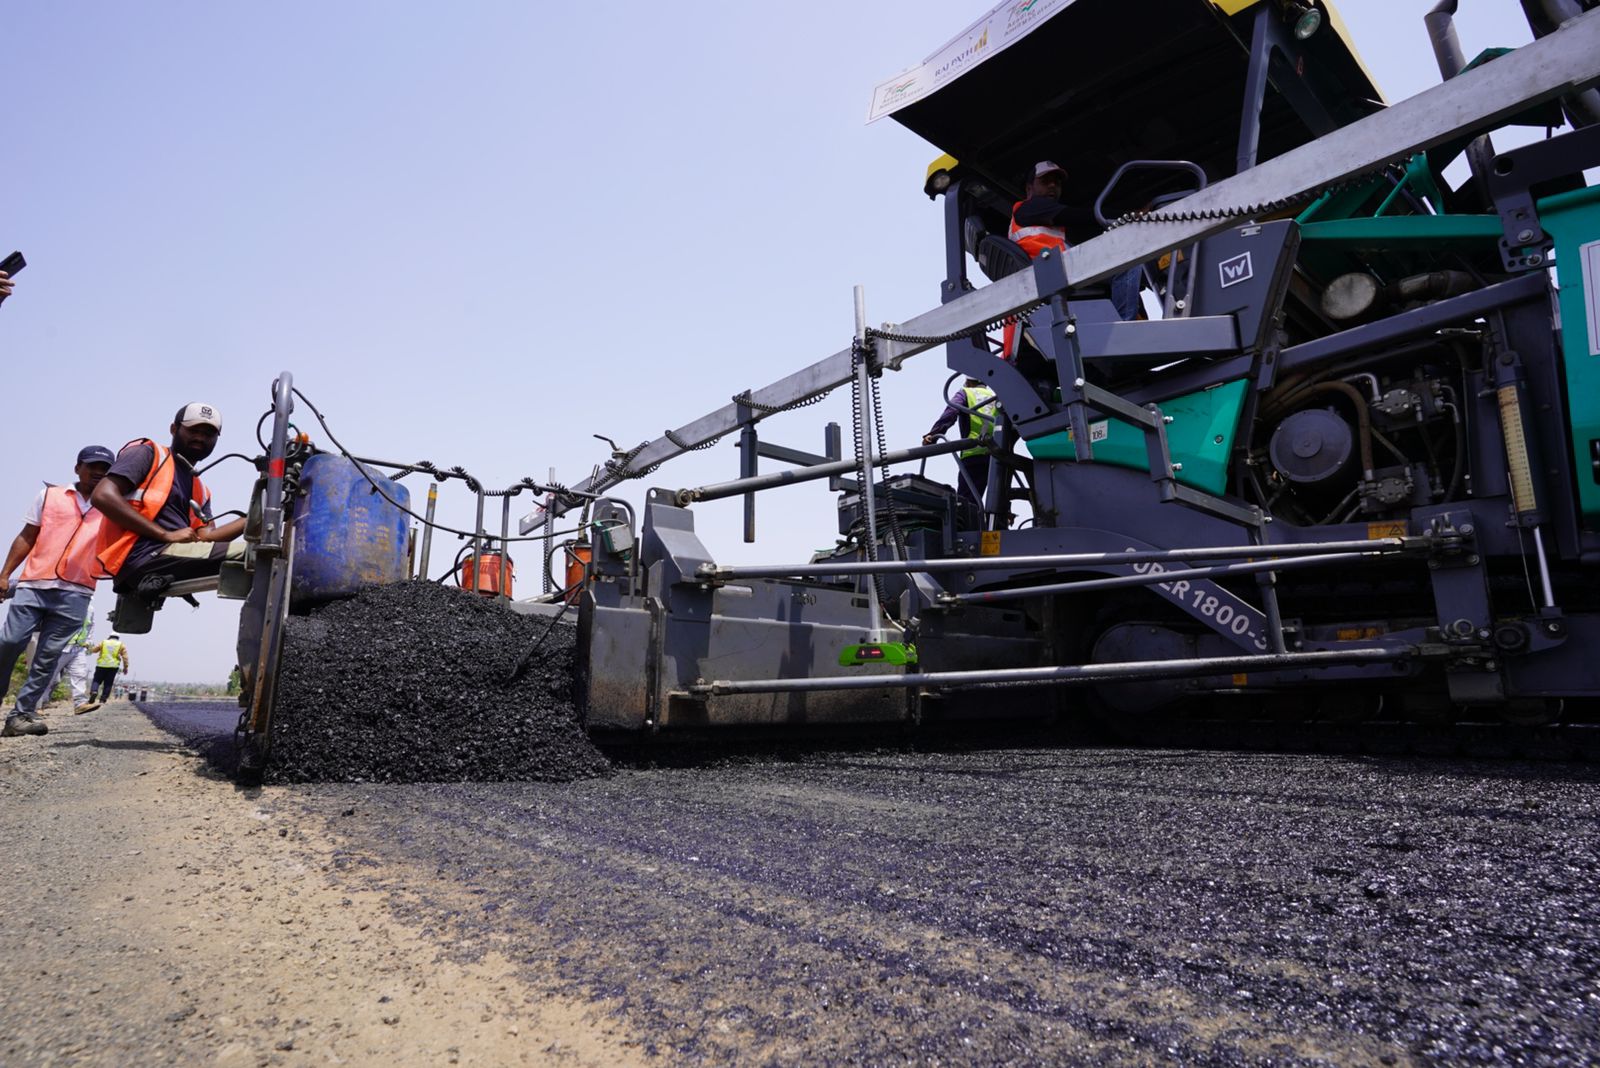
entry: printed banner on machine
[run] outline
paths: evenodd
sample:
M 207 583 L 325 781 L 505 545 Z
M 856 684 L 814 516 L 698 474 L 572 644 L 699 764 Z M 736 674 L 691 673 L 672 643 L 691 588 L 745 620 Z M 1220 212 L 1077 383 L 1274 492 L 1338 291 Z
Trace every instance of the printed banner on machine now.
M 1057 12 L 1071 5 L 1075 0 L 1005 0 L 917 66 L 904 71 L 875 87 L 867 121 L 871 123 L 937 90 L 1022 38 Z

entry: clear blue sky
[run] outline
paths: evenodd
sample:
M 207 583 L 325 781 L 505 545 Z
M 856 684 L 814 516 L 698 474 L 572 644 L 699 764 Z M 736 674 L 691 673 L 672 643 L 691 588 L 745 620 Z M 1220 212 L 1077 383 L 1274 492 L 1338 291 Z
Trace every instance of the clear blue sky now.
M 853 284 L 865 284 L 870 320 L 904 320 L 935 305 L 941 272 L 939 209 L 921 194 L 923 169 L 938 152 L 890 121 L 863 125 L 873 85 L 935 50 L 987 8 L 983 0 L 888 0 L 770 5 L 331 2 L 259 4 L 93 2 L 13 5 L 0 48 L 8 85 L 1 254 L 19 247 L 31 262 L 0 314 L 6 393 L 0 519 L 20 516 L 42 480 L 67 481 L 79 446 L 164 435 L 174 409 L 189 399 L 218 404 L 226 420 L 220 451 L 252 451 L 251 431 L 275 372 L 289 368 L 347 445 L 369 455 L 463 465 L 494 486 L 549 472 L 573 483 L 607 455 L 595 431 L 631 446 L 848 344 Z M 833 500 L 815 485 L 763 497 L 760 547 L 741 544 L 737 501 L 699 508 L 701 534 L 720 560 L 796 560 L 834 539 Z M 237 606 L 207 597 L 198 611 L 174 602 L 130 646 L 137 678 L 220 681 L 230 668 Z M 1437 81 L 1421 19 L 1432 0 L 1359 0 L 1338 5 L 1391 101 Z M 933 354 L 886 383 L 886 422 L 893 446 L 912 443 L 936 414 L 945 370 Z M 1467 53 L 1530 38 L 1515 4 L 1469 0 L 1459 21 Z M 763 424 L 773 441 L 820 450 L 822 421 L 849 419 L 844 390 L 825 405 Z M 737 455 L 726 445 L 666 466 L 650 483 L 677 486 L 734 476 Z M 235 462 L 211 479 L 220 508 L 244 507 L 253 473 Z M 441 518 L 468 527 L 471 501 L 458 482 L 446 486 Z M 534 552 L 521 552 L 521 591 L 538 582 Z M 104 583 L 95 607 L 102 621 L 113 600 Z

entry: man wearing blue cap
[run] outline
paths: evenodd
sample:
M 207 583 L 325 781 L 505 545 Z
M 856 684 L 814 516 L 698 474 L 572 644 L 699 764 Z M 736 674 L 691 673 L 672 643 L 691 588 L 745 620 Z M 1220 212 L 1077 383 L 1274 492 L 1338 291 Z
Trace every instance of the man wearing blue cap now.
M 87 615 L 96 581 L 105 574 L 96 556 L 99 547 L 101 517 L 89 499 L 116 457 L 104 446 L 90 446 L 80 450 L 75 468 L 76 482 L 71 486 L 46 485 L 36 498 L 6 556 L 0 575 L 0 599 L 11 598 L 0 636 L 0 701 L 4 700 L 16 660 L 36 637 L 36 649 L 26 680 L 0 732 L 0 736 L 43 735 L 49 730 L 35 712 L 46 698 L 60 655 Z M 23 570 L 13 588 L 10 577 L 20 563 Z

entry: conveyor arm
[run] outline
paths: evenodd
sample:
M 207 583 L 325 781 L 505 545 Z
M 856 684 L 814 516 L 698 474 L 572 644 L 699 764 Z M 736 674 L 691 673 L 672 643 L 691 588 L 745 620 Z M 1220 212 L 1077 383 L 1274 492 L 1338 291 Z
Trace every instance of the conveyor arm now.
M 1038 261 L 1032 271 L 1019 272 L 893 327 L 895 333 L 932 339 L 1005 318 L 1072 284 L 1090 284 L 1301 199 L 1324 188 L 1472 132 L 1484 130 L 1543 101 L 1569 94 L 1600 80 L 1600 9 L 1569 20 L 1558 31 L 1402 102 L 1162 208 L 1150 221 L 1118 227 L 1069 250 L 1063 274 L 1060 262 Z M 599 491 L 739 428 L 849 382 L 852 372 L 849 348 L 762 388 L 749 391 L 747 405 L 730 403 L 638 448 L 622 466 L 578 484 L 579 491 Z M 938 343 L 890 341 L 878 346 L 877 359 L 896 370 L 902 361 Z M 545 524 L 542 508 L 521 519 L 520 530 L 525 535 Z

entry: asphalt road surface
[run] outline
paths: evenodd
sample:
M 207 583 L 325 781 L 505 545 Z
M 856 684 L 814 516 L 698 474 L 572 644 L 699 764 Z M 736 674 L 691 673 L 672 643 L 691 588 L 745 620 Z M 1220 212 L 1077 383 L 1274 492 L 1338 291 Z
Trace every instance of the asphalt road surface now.
M 782 752 L 675 767 L 627 766 L 610 778 L 565 784 L 303 786 L 272 792 L 267 806 L 282 818 L 323 825 L 338 843 L 338 879 L 387 894 L 398 918 L 437 942 L 441 960 L 468 964 L 490 953 L 511 961 L 531 990 L 593 1004 L 651 1055 L 673 1064 L 828 1064 L 1592 1064 L 1600 1062 L 1600 772 L 1592 765 L 1123 749 Z M 199 748 L 232 724 L 232 709 L 151 712 Z

